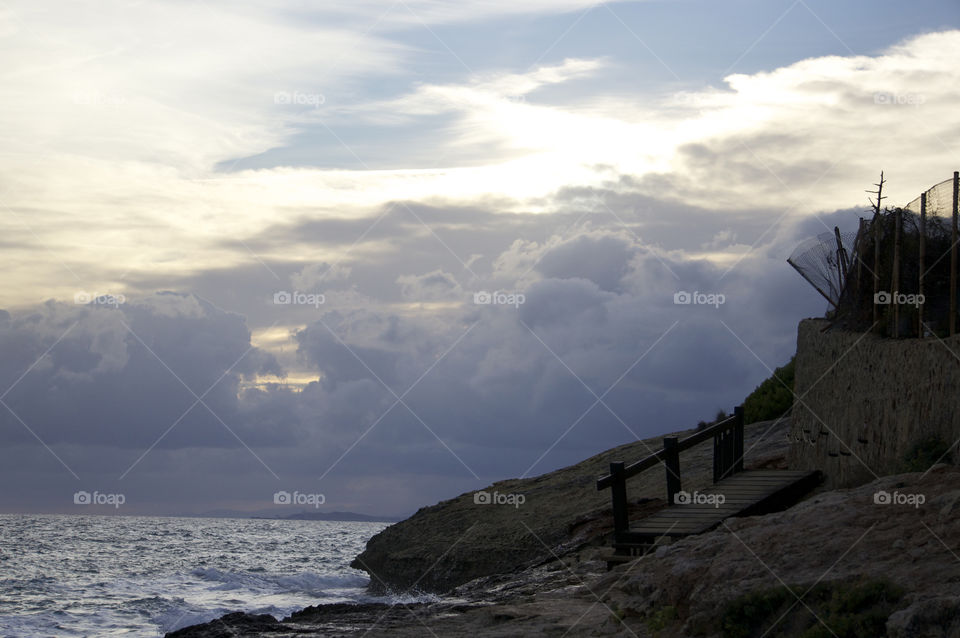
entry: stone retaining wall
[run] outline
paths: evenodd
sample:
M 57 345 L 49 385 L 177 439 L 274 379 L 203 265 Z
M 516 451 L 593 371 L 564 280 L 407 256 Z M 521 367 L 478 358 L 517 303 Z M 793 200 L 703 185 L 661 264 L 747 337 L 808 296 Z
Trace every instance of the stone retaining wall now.
M 796 364 L 796 383 L 788 462 L 792 469 L 821 469 L 828 488 L 863 484 L 877 477 L 901 471 L 903 458 L 915 443 L 926 436 L 936 435 L 952 446 L 960 437 L 960 336 L 947 339 L 884 339 L 874 335 L 839 331 L 821 332 L 827 325 L 826 320 L 808 319 L 799 324 Z M 943 462 L 955 462 L 955 446 Z

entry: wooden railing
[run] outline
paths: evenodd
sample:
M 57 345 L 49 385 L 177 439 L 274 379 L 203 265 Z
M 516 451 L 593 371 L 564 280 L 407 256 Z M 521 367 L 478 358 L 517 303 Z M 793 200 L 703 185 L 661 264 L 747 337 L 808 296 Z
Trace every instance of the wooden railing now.
M 626 488 L 626 480 L 662 462 L 666 469 L 667 503 L 672 506 L 676 494 L 682 490 L 679 453 L 713 437 L 713 479 L 714 483 L 743 470 L 743 406 L 736 406 L 733 415 L 682 440 L 677 437 L 664 437 L 662 449 L 639 461 L 626 465 L 622 462 L 611 462 L 609 475 L 602 477 L 597 481 L 597 490 L 603 490 L 610 486 L 613 511 L 615 533 L 627 532 L 629 528 Z

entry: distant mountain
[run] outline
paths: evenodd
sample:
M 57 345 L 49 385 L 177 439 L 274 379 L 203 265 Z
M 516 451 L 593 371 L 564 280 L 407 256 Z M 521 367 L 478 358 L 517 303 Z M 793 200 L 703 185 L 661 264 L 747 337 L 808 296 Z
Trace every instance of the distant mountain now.
M 327 521 L 364 522 L 386 522 L 393 523 L 404 519 L 400 517 L 393 517 L 375 516 L 351 512 L 315 512 L 303 511 L 298 513 L 281 516 L 277 515 L 271 516 L 253 516 L 252 518 L 283 520 L 304 520 Z
M 394 523 L 404 519 L 404 517 L 394 517 L 370 515 L 352 512 L 330 512 L 302 511 L 294 513 L 285 513 L 289 510 L 271 508 L 252 511 L 247 511 L 224 509 L 211 510 L 200 513 L 179 514 L 181 516 L 191 518 L 228 518 L 274 520 L 310 520 L 356 522 L 383 522 Z

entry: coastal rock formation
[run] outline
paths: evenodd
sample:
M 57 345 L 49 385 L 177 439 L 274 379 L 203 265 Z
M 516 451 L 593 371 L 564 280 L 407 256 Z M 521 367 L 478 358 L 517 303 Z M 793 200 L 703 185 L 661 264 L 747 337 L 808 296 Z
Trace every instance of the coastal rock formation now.
M 166 638 L 228 638 L 240 635 L 265 635 L 275 631 L 282 627 L 281 623 L 269 614 L 250 614 L 242 612 L 235 612 L 201 625 L 196 625 L 166 634 Z
M 663 447 L 661 436 L 614 448 L 574 465 L 535 478 L 500 481 L 478 492 L 471 492 L 420 510 L 406 521 L 390 526 L 372 538 L 351 566 L 369 572 L 373 591 L 401 591 L 414 590 L 442 593 L 478 577 L 515 571 L 553 559 L 581 547 L 597 543 L 612 530 L 609 491 L 597 492 L 594 486 L 597 477 L 608 472 L 610 461 L 636 461 Z M 777 422 L 760 422 L 745 427 L 746 464 L 775 467 L 782 463 L 787 450 L 788 418 Z M 665 495 L 665 475 L 662 469 L 654 468 L 628 481 L 628 493 L 634 518 L 663 506 Z M 712 448 L 707 442 L 681 455 L 681 466 L 685 489 L 699 489 L 712 482 Z M 477 501 L 477 493 L 489 495 L 490 502 Z M 676 434 L 682 437 L 692 434 L 692 430 Z
M 801 597 L 813 583 L 847 583 L 858 579 L 873 582 L 887 582 L 906 591 L 900 609 L 890 615 L 886 625 L 889 636 L 960 636 L 960 559 L 956 550 L 960 544 L 960 467 L 941 465 L 929 472 L 887 476 L 860 487 L 820 493 L 781 513 L 728 520 L 713 532 L 685 538 L 613 572 L 598 586 L 609 593 L 605 602 L 622 613 L 649 619 L 668 607 L 679 620 L 664 636 L 712 635 L 718 632 L 720 610 L 739 597 L 788 585 Z
M 960 468 L 940 465 L 927 474 L 915 473 L 884 477 L 859 488 L 821 492 L 781 513 L 730 520 L 713 532 L 681 539 L 609 572 L 598 558 L 599 547 L 587 547 L 541 565 L 472 580 L 432 602 L 316 605 L 280 621 L 237 613 L 170 634 L 171 638 L 330 636 L 380 638 L 471 636 L 478 638 L 530 635 L 550 635 L 574 637 L 623 636 L 670 638 L 778 635 L 799 636 L 822 620 L 828 626 L 819 635 L 903 638 L 949 638 L 960 634 L 960 523 Z M 744 607 L 731 625 L 730 607 L 745 599 L 754 603 Z M 862 605 L 870 591 L 883 593 L 878 605 Z M 817 592 L 832 592 L 835 597 L 824 602 Z

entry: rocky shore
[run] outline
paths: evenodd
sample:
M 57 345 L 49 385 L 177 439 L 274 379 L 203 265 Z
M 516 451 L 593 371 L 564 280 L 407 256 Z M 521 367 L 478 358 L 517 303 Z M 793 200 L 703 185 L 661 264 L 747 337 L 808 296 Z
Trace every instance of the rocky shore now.
M 727 520 L 715 531 L 662 545 L 653 552 L 607 572 L 604 556 L 611 524 L 607 492 L 597 493 L 591 484 L 611 460 L 637 459 L 646 453 L 639 441 L 538 478 L 497 483 L 484 491 L 525 495 L 522 506 L 474 502 L 473 492 L 425 509 L 375 536 L 355 563 L 369 571 L 374 589 L 393 593 L 411 590 L 441 592 L 435 602 L 411 604 L 321 605 L 305 609 L 282 620 L 238 613 L 167 635 L 178 638 L 207 638 L 215 636 L 515 636 L 526 635 L 595 636 L 730 637 L 767 636 L 887 636 L 899 638 L 960 636 L 960 468 L 939 465 L 933 471 L 882 477 L 858 488 L 817 492 L 785 512 Z M 746 427 L 747 459 L 757 466 L 778 467 L 786 454 L 788 422 L 765 422 Z M 652 470 L 630 481 L 630 496 L 637 513 L 662 506 L 663 476 Z M 709 484 L 710 450 L 705 444 L 683 456 L 684 488 L 693 489 Z M 646 442 L 653 450 L 660 438 Z

